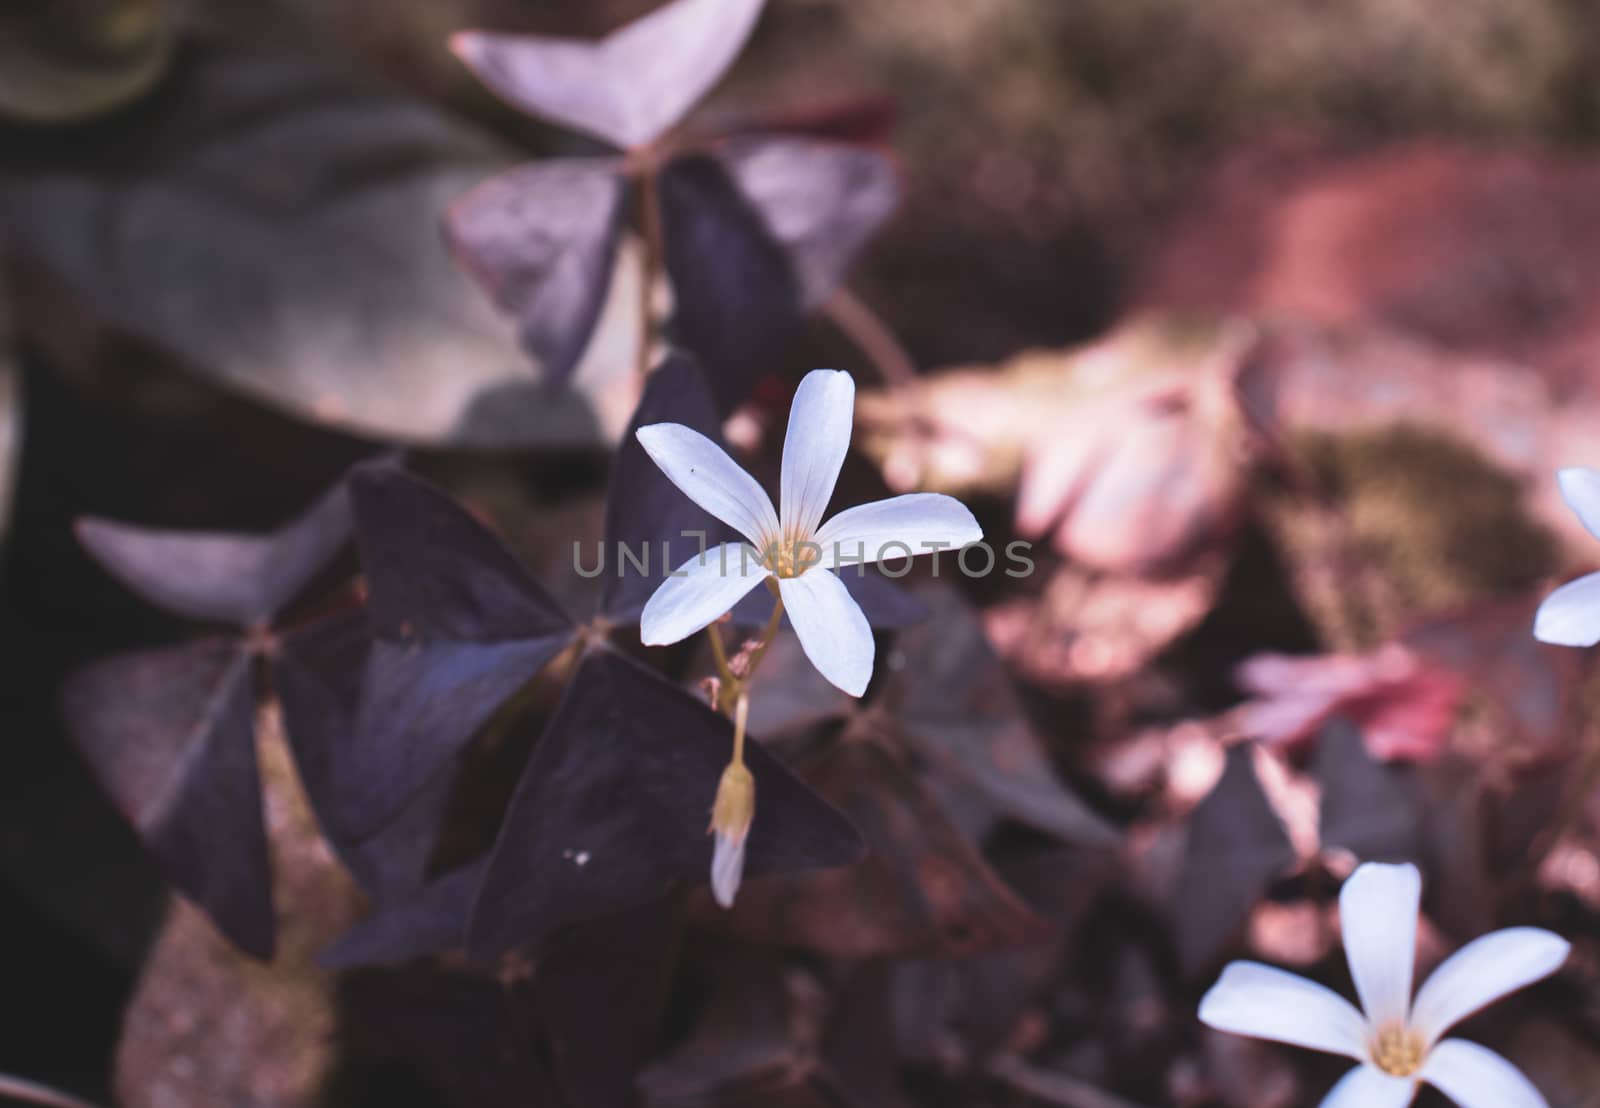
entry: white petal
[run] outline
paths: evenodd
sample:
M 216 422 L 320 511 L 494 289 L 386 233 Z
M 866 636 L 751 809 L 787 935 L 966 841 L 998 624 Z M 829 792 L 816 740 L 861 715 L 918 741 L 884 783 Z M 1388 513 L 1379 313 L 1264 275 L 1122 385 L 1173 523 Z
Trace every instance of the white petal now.
M 1588 647 L 1600 642 L 1600 573 L 1585 576 L 1564 584 L 1545 599 L 1536 613 L 1534 635 L 1540 641 L 1556 645 Z
M 865 691 L 872 674 L 875 646 L 868 621 L 839 578 L 826 569 L 814 568 L 797 577 L 778 580 L 785 609 L 805 653 L 817 670 L 830 682 L 852 696 L 860 697 Z
M 680 424 L 664 423 L 641 427 L 635 434 L 654 462 L 682 492 L 712 515 L 736 529 L 759 549 L 764 549 L 777 533 L 777 516 L 767 495 L 758 483 L 717 445 L 700 433 Z
M 1443 962 L 1418 991 L 1410 1025 L 1432 1043 L 1441 1037 L 1449 1028 L 1497 999 L 1555 973 L 1567 959 L 1571 945 L 1558 935 L 1538 928 L 1513 928 L 1487 934 L 1471 942 Z
M 1351 1071 L 1339 1081 L 1321 1103 L 1320 1108 L 1406 1108 L 1414 1099 L 1417 1089 L 1416 1079 L 1394 1077 L 1370 1065 L 1363 1065 Z
M 1557 475 L 1558 484 L 1563 498 L 1586 529 L 1595 537 L 1600 538 L 1600 470 L 1586 467 L 1569 467 L 1559 471 Z
M 807 374 L 799 385 L 791 407 L 782 460 L 780 499 L 780 513 L 785 538 L 804 539 L 814 534 L 830 499 L 850 442 L 854 412 L 854 382 L 847 372 L 817 369 Z
M 709 548 L 687 561 L 663 581 L 645 605 L 640 618 L 641 642 L 651 646 L 675 643 L 697 632 L 727 612 L 771 572 L 761 564 L 760 554 L 747 544 L 735 542 Z
M 1420 876 L 1415 866 L 1368 863 L 1359 866 L 1340 891 L 1341 928 L 1349 966 L 1369 1022 L 1376 1028 L 1387 1023 L 1406 1021 L 1410 1004 L 1421 885 Z
M 1352 1004 L 1325 986 L 1280 969 L 1253 962 L 1233 962 L 1226 967 L 1217 983 L 1204 995 L 1199 1008 L 1199 1020 L 1218 1030 L 1344 1055 L 1360 1060 L 1367 1058 L 1365 1020 Z
M 815 541 L 822 549 L 822 566 L 832 568 L 907 556 L 958 548 L 982 539 L 982 531 L 971 512 L 956 499 L 942 494 L 919 493 L 899 496 L 854 507 L 834 516 L 816 532 Z
M 732 907 L 742 880 L 745 858 L 746 836 L 735 838 L 719 833 L 714 836 L 714 850 L 711 871 L 711 886 L 714 898 L 724 910 Z
M 1546 1100 L 1524 1075 L 1506 1059 L 1482 1046 L 1461 1039 L 1451 1039 L 1438 1044 L 1429 1054 L 1420 1075 L 1422 1080 L 1440 1090 L 1463 1108 L 1548 1108 Z

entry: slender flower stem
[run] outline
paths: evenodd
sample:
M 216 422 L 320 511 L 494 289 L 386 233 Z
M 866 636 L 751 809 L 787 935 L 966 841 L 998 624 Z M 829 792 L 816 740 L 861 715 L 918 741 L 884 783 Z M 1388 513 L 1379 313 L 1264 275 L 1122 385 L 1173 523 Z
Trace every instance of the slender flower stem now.
M 749 704 L 749 695 L 747 691 L 741 689 L 736 702 L 734 716 L 735 733 L 731 763 L 740 766 L 744 764 L 743 752 L 747 727 Z
M 752 651 L 743 683 L 747 686 L 779 629 L 784 609 L 781 595 L 775 595 L 775 605 L 756 647 Z
M 749 650 L 742 674 L 736 674 L 729 658 L 717 623 L 708 624 L 706 630 L 710 639 L 720 685 L 714 706 L 720 711 L 729 711 L 729 705 L 737 705 L 740 700 L 747 697 L 750 683 L 767 650 L 780 628 L 783 609 L 782 597 L 775 594 L 774 608 L 760 636 Z
M 840 287 L 823 306 L 824 314 L 873 364 L 884 381 L 895 386 L 909 385 L 918 378 L 915 363 L 892 329 L 865 303 L 847 289 Z
M 738 683 L 731 670 L 719 627 L 716 621 L 707 626 L 706 630 L 711 643 L 718 676 L 723 683 L 724 687 L 730 688 Z

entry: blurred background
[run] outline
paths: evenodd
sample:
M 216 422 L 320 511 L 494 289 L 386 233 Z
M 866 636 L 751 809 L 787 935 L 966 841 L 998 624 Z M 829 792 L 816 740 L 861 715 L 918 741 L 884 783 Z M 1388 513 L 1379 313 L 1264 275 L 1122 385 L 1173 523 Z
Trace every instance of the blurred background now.
M 1561 791 L 1583 766 L 1588 677 L 1577 655 L 1532 646 L 1526 630 L 1541 589 L 1600 559 L 1554 492 L 1557 467 L 1600 463 L 1600 9 L 1579 0 L 1213 0 L 771 1 L 749 46 L 693 118 L 708 133 L 781 127 L 891 150 L 902 172 L 902 203 L 849 271 L 849 296 L 772 350 L 729 434 L 771 463 L 793 381 L 817 364 L 851 369 L 861 386 L 852 487 L 947 490 L 972 502 L 991 537 L 1039 544 L 1030 578 L 958 582 L 1057 772 L 1128 836 L 1126 872 L 1083 861 L 1015 881 L 1062 930 L 1042 964 L 1022 953 L 947 979 L 921 965 L 893 996 L 935 979 L 947 1012 L 986 995 L 973 1027 L 899 1032 L 895 1097 L 938 1105 L 1289 1105 L 1314 1103 L 1333 1075 L 1320 1061 L 1199 1034 L 1192 1005 L 1225 954 L 1249 952 L 1341 981 L 1329 899 L 1352 855 L 1403 855 L 1428 862 L 1432 954 L 1508 917 L 1555 927 L 1580 943 L 1574 970 L 1483 1036 L 1524 1064 L 1555 1105 L 1600 1104 L 1600 1008 L 1594 986 L 1600 871 L 1592 798 Z M 629 364 L 637 339 L 626 311 L 609 308 L 573 390 L 552 396 L 494 308 L 444 250 L 437 219 L 452 198 L 516 163 L 600 149 L 497 102 L 445 46 L 462 27 L 594 37 L 652 9 L 649 0 L 24 0 L 0 11 L 0 474 L 5 490 L 0 653 L 0 1069 L 117 1102 L 167 1106 L 474 1103 L 394 1059 L 405 1039 L 307 962 L 361 908 L 304 822 L 292 785 L 268 788 L 281 916 L 311 921 L 272 968 L 245 965 L 196 918 L 172 909 L 159 874 L 70 747 L 57 705 L 64 675 L 107 652 L 183 640 L 192 630 L 127 594 L 78 549 L 70 524 L 85 513 L 167 527 L 266 529 L 295 513 L 354 460 L 395 445 L 501 526 L 537 570 L 555 575 L 574 535 L 597 533 L 609 450 L 632 408 L 607 364 Z M 887 1104 L 837 1078 L 846 1093 L 686 1092 L 658 1073 L 650 1104 Z M 1335 716 L 1355 720 L 1362 741 L 1343 763 L 1308 739 Z M 693 979 L 661 1051 L 689 1042 L 711 986 Z M 1038 845 L 1007 827 L 982 838 L 990 862 L 1026 866 Z M 1215 814 L 1267 806 L 1270 846 Z M 1241 733 L 1269 749 L 1233 778 Z M 1314 668 L 1283 670 L 1259 659 L 1286 652 Z

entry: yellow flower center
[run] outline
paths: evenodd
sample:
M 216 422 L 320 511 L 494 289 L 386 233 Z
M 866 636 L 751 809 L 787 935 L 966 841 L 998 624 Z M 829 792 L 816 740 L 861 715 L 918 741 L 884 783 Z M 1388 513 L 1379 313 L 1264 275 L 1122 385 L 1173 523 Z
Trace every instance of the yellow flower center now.
M 763 562 L 778 578 L 793 578 L 802 574 L 813 565 L 821 560 L 821 549 L 816 543 L 801 539 L 783 539 L 770 542 Z
M 1371 1045 L 1372 1060 L 1377 1067 L 1390 1075 L 1398 1077 L 1409 1077 L 1415 1074 L 1422 1066 L 1426 1053 L 1425 1043 L 1420 1035 L 1402 1025 L 1390 1024 L 1379 1030 Z

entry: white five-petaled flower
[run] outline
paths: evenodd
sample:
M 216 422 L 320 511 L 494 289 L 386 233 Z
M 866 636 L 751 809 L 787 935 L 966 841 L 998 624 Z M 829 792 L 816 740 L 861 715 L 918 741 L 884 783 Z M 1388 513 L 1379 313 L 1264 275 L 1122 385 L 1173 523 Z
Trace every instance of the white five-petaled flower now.
M 1219 1030 L 1345 1055 L 1361 1063 L 1340 1081 L 1322 1102 L 1322 1108 L 1406 1108 L 1422 1083 L 1431 1084 L 1464 1108 L 1547 1108 L 1544 1098 L 1518 1069 L 1496 1053 L 1466 1040 L 1441 1038 L 1449 1028 L 1495 1000 L 1554 973 L 1566 959 L 1570 945 L 1554 933 L 1534 928 L 1511 928 L 1480 937 L 1443 962 L 1412 999 L 1415 943 L 1421 880 L 1413 865 L 1361 865 L 1341 889 L 1340 912 L 1346 956 L 1365 1013 L 1325 986 L 1252 961 L 1231 963 L 1200 1004 L 1199 1019 Z
M 1560 587 L 1540 604 L 1535 620 L 1534 634 L 1540 641 L 1559 645 L 1589 647 L 1600 641 L 1600 573 L 1594 573 L 1574 580 Z M 1558 482 L 1563 498 L 1590 534 L 1600 539 L 1600 469 L 1573 467 L 1558 471 Z
M 803 379 L 793 401 L 782 458 L 780 512 L 755 480 L 708 438 L 685 426 L 667 423 L 641 427 L 636 435 L 650 456 L 680 491 L 747 539 L 711 548 L 678 568 L 653 594 L 641 616 L 641 638 L 647 646 L 678 642 L 718 619 L 763 580 L 774 577 L 785 609 L 808 658 L 828 680 L 852 696 L 862 696 L 873 672 L 874 643 L 868 621 L 835 572 L 839 568 L 971 544 L 983 536 L 972 514 L 954 498 L 938 494 L 908 494 L 855 507 L 822 521 L 851 440 L 855 386 L 848 372 L 816 369 Z

